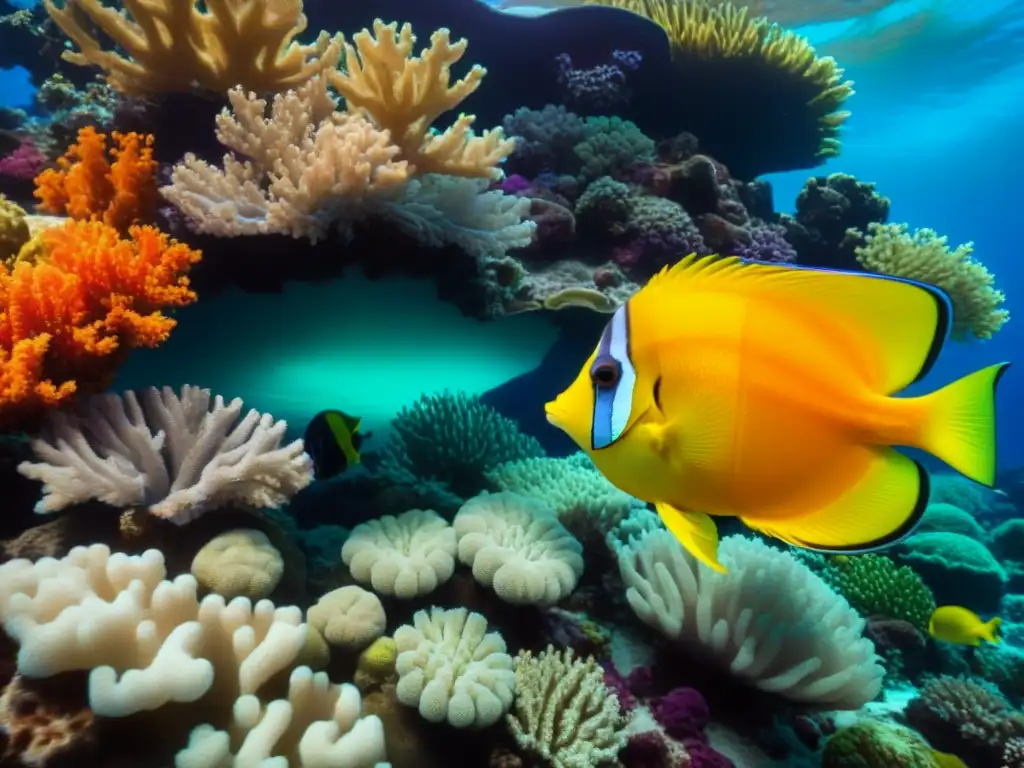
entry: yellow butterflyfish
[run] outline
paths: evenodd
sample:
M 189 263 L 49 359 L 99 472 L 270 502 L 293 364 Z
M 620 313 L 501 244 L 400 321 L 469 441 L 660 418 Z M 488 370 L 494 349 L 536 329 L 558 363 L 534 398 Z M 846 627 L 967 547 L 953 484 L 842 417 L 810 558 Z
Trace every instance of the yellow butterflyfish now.
M 893 446 L 922 448 L 978 483 L 993 485 L 995 472 L 995 387 L 1009 363 L 992 365 L 918 398 L 893 396 L 929 372 L 948 334 L 953 310 L 947 295 L 938 288 L 902 279 L 691 255 L 655 276 L 614 313 L 576 380 L 545 408 L 549 421 L 567 433 L 616 487 L 654 505 L 668 528 L 697 559 L 721 572 L 715 516 L 736 516 L 751 528 L 799 547 L 838 555 L 881 549 L 909 535 L 921 518 L 930 493 L 927 471 Z
M 928 630 L 930 636 L 938 640 L 959 645 L 978 646 L 984 641 L 994 644 L 1001 642 L 998 633 L 1003 619 L 995 617 L 986 622 L 971 610 L 960 606 L 947 605 L 936 608 L 929 621 Z

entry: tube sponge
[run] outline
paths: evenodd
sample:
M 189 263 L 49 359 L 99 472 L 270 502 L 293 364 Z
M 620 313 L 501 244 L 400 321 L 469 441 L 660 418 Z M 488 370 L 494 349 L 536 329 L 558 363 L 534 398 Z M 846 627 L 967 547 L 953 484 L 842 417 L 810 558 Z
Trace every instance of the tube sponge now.
M 488 633 L 486 620 L 482 615 L 462 609 L 446 610 L 434 607 L 428 611 L 418 611 L 413 617 L 413 624 L 400 626 L 393 636 L 398 650 L 396 669 L 399 676 L 395 694 L 402 704 L 418 708 L 421 715 L 430 722 L 447 722 L 456 728 L 487 727 L 497 722 L 511 708 L 516 684 L 513 658 L 507 654 L 504 639 L 496 632 Z

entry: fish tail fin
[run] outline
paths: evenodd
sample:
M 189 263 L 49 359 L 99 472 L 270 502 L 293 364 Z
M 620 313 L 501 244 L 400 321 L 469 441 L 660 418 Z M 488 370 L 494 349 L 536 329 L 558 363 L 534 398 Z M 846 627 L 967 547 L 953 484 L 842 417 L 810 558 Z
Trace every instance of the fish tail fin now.
M 1010 363 L 999 363 L 974 372 L 920 399 L 926 408 L 925 424 L 920 447 L 972 480 L 990 487 L 994 484 L 996 468 L 996 433 L 995 388 Z
M 716 525 L 709 515 L 703 513 L 681 512 L 666 503 L 655 503 L 656 510 L 669 531 L 676 537 L 686 550 L 698 560 L 717 572 L 726 573 L 727 569 L 718 560 L 718 551 L 719 539 Z
M 999 644 L 1002 640 L 998 634 L 1002 621 L 1001 617 L 994 617 L 984 624 L 981 635 L 983 639 L 992 644 Z

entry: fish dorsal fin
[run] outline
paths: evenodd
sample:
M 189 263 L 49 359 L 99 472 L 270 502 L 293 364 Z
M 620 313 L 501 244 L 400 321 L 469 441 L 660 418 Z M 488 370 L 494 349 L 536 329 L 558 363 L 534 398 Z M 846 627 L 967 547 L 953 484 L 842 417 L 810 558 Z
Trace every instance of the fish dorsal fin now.
M 699 256 L 692 254 L 657 274 L 629 301 L 667 307 L 685 302 L 685 293 L 723 292 L 777 303 L 807 315 L 807 321 L 836 332 L 836 342 L 859 360 L 873 390 L 890 395 L 923 378 L 933 365 L 948 334 L 953 314 L 948 296 L 941 289 L 918 282 L 876 274 L 850 272 L 745 261 L 737 257 Z

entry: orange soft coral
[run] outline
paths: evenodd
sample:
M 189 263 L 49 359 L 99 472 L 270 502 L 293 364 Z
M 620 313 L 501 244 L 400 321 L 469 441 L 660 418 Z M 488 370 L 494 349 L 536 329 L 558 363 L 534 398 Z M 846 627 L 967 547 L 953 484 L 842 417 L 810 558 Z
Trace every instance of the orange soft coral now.
M 44 409 L 63 403 L 77 393 L 100 391 L 108 386 L 121 362 L 132 348 L 156 346 L 166 340 L 176 321 L 160 313 L 162 308 L 186 306 L 197 299 L 185 274 L 202 254 L 172 240 L 152 226 L 130 226 L 128 239 L 121 239 L 115 228 L 98 221 L 70 221 L 62 227 L 45 231 L 42 236 L 48 256 L 36 263 L 19 262 L 10 270 L 0 265 L 0 429 L 21 426 Z
M 153 136 L 146 134 L 112 132 L 112 137 L 116 145 L 107 150 L 106 136 L 90 126 L 79 130 L 78 139 L 58 161 L 59 169 L 46 169 L 36 177 L 35 195 L 43 211 L 80 220 L 99 220 L 123 232 L 130 224 L 152 219 L 158 197 L 156 175 L 157 163 L 153 158 Z

